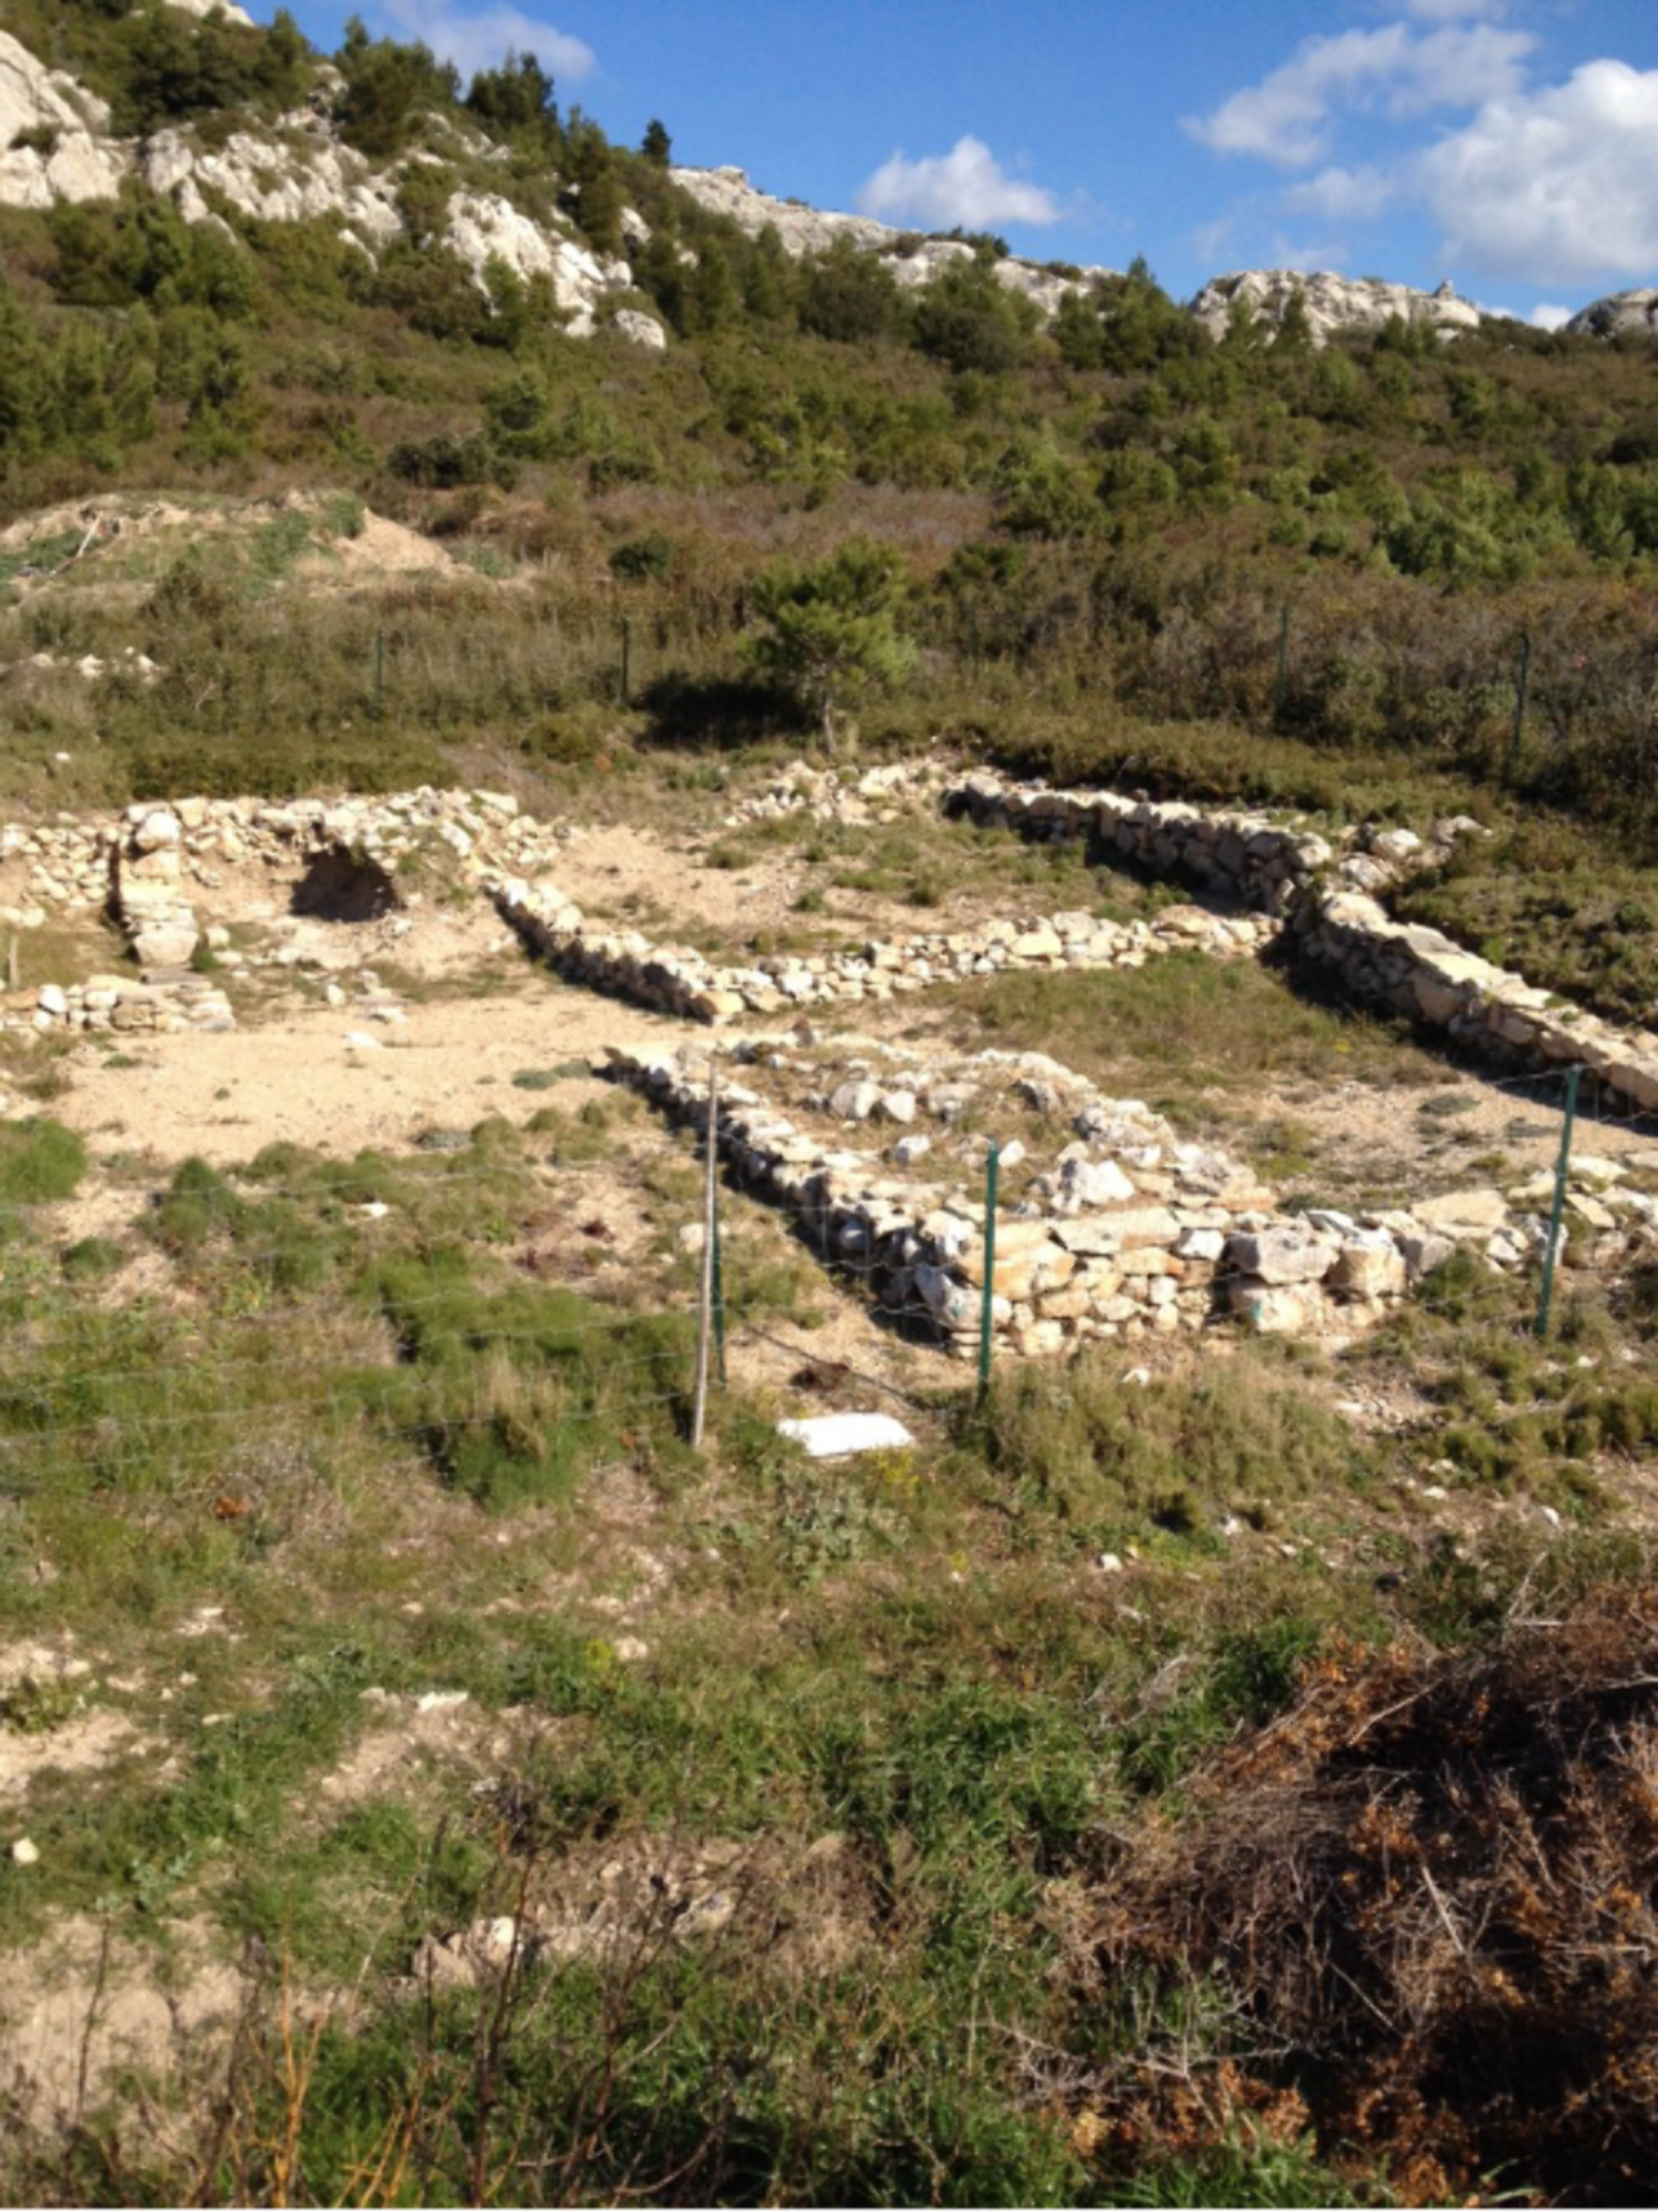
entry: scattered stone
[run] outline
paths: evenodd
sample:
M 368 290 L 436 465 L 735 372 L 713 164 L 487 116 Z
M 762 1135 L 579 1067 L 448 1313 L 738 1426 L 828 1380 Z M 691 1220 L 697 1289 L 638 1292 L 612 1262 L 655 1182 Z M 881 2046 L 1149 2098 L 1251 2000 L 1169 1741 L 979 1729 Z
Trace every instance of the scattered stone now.
M 862 1121 L 870 1118 L 881 1103 L 881 1093 L 878 1085 L 867 1080 L 860 1080 L 840 1084 L 829 1097 L 829 1111 L 841 1120 Z
M 1429 1229 L 1441 1229 L 1450 1235 L 1498 1228 L 1507 1223 L 1509 1209 L 1503 1194 L 1496 1189 L 1479 1188 L 1416 1200 L 1411 1210 L 1417 1221 Z

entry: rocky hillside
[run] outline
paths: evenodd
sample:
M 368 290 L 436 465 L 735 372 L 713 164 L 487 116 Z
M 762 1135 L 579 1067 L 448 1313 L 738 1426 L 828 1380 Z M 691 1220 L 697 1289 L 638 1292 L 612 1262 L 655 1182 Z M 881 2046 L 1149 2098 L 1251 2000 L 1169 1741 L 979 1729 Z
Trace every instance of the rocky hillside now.
M 571 336 L 585 337 L 605 323 L 635 342 L 659 350 L 668 343 L 664 321 L 634 294 L 652 226 L 636 207 L 621 207 L 613 251 L 598 251 L 577 219 L 579 183 L 554 179 L 533 209 L 509 189 L 491 190 L 489 171 L 511 158 L 485 123 L 450 109 L 426 116 L 421 146 L 378 161 L 351 143 L 339 120 L 344 81 L 338 69 L 311 56 L 299 100 L 252 127 L 204 131 L 192 120 L 138 132 L 121 130 L 107 99 L 67 69 L 47 66 L 21 38 L 0 27 L 0 207 L 31 211 L 113 200 L 134 179 L 195 226 L 244 217 L 259 223 L 323 220 L 371 261 L 412 230 L 406 187 L 421 170 L 463 169 L 471 174 L 446 195 L 434 235 L 486 294 L 492 264 L 523 284 L 544 281 Z M 671 184 L 699 209 L 753 240 L 771 233 L 789 258 L 803 262 L 847 246 L 878 259 L 901 292 L 915 295 L 986 258 L 983 240 L 908 233 L 865 217 L 812 208 L 755 189 L 741 168 L 671 169 Z M 1191 305 L 1199 324 L 1218 340 L 1241 304 L 1274 331 L 1299 294 L 1314 346 L 1343 332 L 1375 332 L 1394 317 L 1454 336 L 1478 327 L 1479 312 L 1445 286 L 1431 295 L 1378 280 L 1255 269 L 1214 278 Z M 1070 292 L 1093 293 L 1115 281 L 1108 268 L 1036 262 L 1003 252 L 987 256 L 997 284 L 1051 324 Z M 212 0 L 170 0 L 181 14 L 207 19 Z M 1586 328 L 1610 328 L 1608 303 L 1598 303 Z M 227 23 L 253 29 L 243 9 L 222 10 Z M 695 265 L 695 248 L 680 249 L 685 265 Z M 0 26 L 13 12 L 0 0 Z
M 896 282 L 906 290 L 921 289 L 946 270 L 974 262 L 975 247 L 966 240 L 904 232 L 870 217 L 812 208 L 798 201 L 780 199 L 753 188 L 742 169 L 730 166 L 714 169 L 675 168 L 673 181 L 703 207 L 731 220 L 750 238 L 773 229 L 785 251 L 795 259 L 827 252 L 842 241 L 887 260 Z M 1067 291 L 1096 283 L 1116 274 L 1103 267 L 1035 263 L 1019 256 L 998 255 L 992 263 L 997 280 L 1011 292 L 1031 301 L 1046 319 L 1056 314 Z
M 1277 330 L 1299 296 L 1314 345 L 1321 348 L 1340 333 L 1380 331 L 1396 317 L 1411 327 L 1432 327 L 1442 337 L 1454 337 L 1477 329 L 1483 317 L 1476 307 L 1457 296 L 1448 281 L 1431 294 L 1374 278 L 1351 279 L 1330 272 L 1307 273 L 1279 269 L 1244 271 L 1211 279 L 1192 303 L 1192 312 L 1214 339 L 1224 337 L 1233 313 L 1245 309 L 1256 323 Z
M 330 221 L 344 239 L 369 257 L 408 229 L 399 194 L 411 171 L 436 159 L 427 152 L 378 167 L 344 140 L 334 115 L 343 80 L 327 64 L 315 65 L 309 97 L 261 131 L 238 130 L 215 146 L 189 124 L 133 137 L 112 134 L 110 106 L 66 71 L 47 69 L 15 36 L 0 31 L 0 206 L 29 210 L 115 199 L 125 181 L 135 178 L 193 224 L 215 224 L 230 236 L 220 209 L 266 222 Z M 658 319 L 617 303 L 632 286 L 634 274 L 624 257 L 595 253 L 570 222 L 528 217 L 501 193 L 469 188 L 450 193 L 442 213 L 441 241 L 469 267 L 481 288 L 493 261 L 524 282 L 545 278 L 572 336 L 589 336 L 602 319 L 636 342 L 660 347 L 667 336 Z M 461 161 L 487 164 L 503 152 L 484 132 L 436 115 L 429 120 Z M 623 224 L 636 237 L 648 236 L 643 218 L 629 212 Z M 200 0 L 181 0 L 189 14 L 207 14 Z

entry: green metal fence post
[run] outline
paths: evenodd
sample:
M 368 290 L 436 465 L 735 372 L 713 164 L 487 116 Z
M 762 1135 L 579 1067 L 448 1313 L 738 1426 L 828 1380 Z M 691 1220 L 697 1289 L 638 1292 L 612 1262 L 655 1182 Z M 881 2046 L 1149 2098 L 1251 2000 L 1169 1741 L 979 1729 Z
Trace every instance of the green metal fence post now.
M 987 1173 L 984 1242 L 985 1248 L 979 1362 L 979 1394 L 982 1399 L 987 1392 L 990 1376 L 992 1349 L 997 1195 L 999 1143 L 992 1140 L 987 1157 Z
M 1582 1069 L 1575 1065 L 1568 1071 L 1566 1103 L 1560 1152 L 1557 1169 L 1539 1305 L 1535 1325 L 1535 1334 L 1540 1340 L 1547 1334 L 1555 1272 L 1566 1193 L 1572 1134 Z
M 717 1373 L 720 1387 L 726 1387 L 727 1379 L 721 1234 L 717 1185 L 713 1222 L 712 1304 Z
M 1529 674 L 1533 647 L 1529 633 L 1523 633 L 1521 644 L 1521 653 L 1516 680 L 1516 700 L 1511 742 L 1505 765 L 1505 780 L 1512 781 L 1518 757 L 1529 694 Z

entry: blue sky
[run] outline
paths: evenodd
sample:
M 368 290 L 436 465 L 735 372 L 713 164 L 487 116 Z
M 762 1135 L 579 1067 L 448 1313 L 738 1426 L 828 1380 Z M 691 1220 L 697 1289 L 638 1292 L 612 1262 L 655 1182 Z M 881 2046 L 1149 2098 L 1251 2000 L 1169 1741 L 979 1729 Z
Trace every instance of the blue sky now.
M 669 125 L 678 161 L 742 166 L 761 188 L 827 207 L 859 207 L 909 228 L 995 228 L 1021 252 L 1119 267 L 1142 251 L 1171 292 L 1188 296 L 1209 275 L 1248 265 L 1325 267 L 1431 287 L 1448 275 L 1467 297 L 1547 322 L 1605 290 L 1658 282 L 1658 6 L 1653 0 L 356 0 L 371 29 L 422 38 L 466 69 L 526 46 L 555 70 L 563 101 L 578 100 L 616 138 L 635 142 L 653 114 Z M 324 49 L 337 45 L 351 0 L 289 0 L 303 28 Z M 275 0 L 249 0 L 265 20 Z

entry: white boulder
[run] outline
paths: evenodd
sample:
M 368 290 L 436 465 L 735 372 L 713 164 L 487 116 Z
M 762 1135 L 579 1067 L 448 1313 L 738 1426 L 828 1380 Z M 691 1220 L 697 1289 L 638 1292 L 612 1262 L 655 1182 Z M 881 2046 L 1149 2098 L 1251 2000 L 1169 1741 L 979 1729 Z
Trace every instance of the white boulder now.
M 1638 287 L 1598 298 L 1571 318 L 1564 326 L 1569 334 L 1610 339 L 1629 336 L 1658 339 L 1658 287 Z
M 618 334 L 631 342 L 653 351 L 665 351 L 668 344 L 667 333 L 663 325 L 653 317 L 637 310 L 625 307 L 617 310 L 612 319 L 612 324 Z

